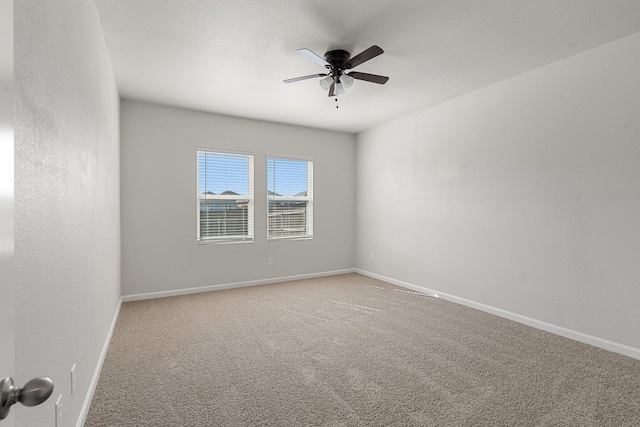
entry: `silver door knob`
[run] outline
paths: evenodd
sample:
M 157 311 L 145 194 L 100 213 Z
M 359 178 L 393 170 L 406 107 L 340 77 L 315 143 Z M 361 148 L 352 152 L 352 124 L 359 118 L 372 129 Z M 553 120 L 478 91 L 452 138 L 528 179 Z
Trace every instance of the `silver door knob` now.
M 6 418 L 12 405 L 19 402 L 26 406 L 35 406 L 40 404 L 47 400 L 53 392 L 54 386 L 53 382 L 50 378 L 44 377 L 35 378 L 26 383 L 24 387 L 15 387 L 12 377 L 0 379 L 0 419 Z

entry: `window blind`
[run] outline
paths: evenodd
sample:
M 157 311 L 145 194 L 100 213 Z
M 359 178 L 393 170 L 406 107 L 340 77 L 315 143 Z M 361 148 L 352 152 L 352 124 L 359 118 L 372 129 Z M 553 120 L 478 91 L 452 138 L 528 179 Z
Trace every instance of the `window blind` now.
M 313 161 L 309 160 L 274 157 L 267 157 L 268 218 L 267 231 L 269 239 L 284 238 L 304 238 L 313 236 Z
M 254 236 L 254 160 L 252 155 L 246 154 L 219 152 L 198 149 L 197 154 L 197 236 L 198 242 L 211 242 L 237 240 L 252 240 Z

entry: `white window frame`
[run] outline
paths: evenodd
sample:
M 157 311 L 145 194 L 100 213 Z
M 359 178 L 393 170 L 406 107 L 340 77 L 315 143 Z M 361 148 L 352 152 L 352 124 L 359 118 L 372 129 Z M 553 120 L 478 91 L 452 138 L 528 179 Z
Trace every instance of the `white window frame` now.
M 253 153 L 227 150 L 198 147 L 196 151 L 196 214 L 197 244 L 203 244 L 234 243 L 249 243 L 254 241 L 255 217 L 255 206 L 254 155 Z M 199 194 L 200 165 L 199 158 L 201 153 L 210 153 L 220 155 L 225 155 L 242 156 L 248 159 L 248 183 L 249 195 L 225 195 L 221 194 L 211 195 Z M 221 200 L 246 201 L 247 205 L 247 235 L 234 235 L 215 237 L 202 238 L 201 233 L 201 211 L 200 206 L 202 200 Z
M 266 174 L 268 174 L 269 168 L 268 164 L 270 159 L 301 161 L 307 162 L 307 196 L 277 196 L 270 193 L 268 175 L 265 184 L 267 191 L 267 228 L 266 232 L 268 241 L 286 240 L 305 240 L 313 238 L 313 182 L 313 171 L 314 159 L 312 158 L 275 154 L 268 153 L 266 157 Z M 270 201 L 287 201 L 296 202 L 307 201 L 306 222 L 305 226 L 306 230 L 306 234 L 301 234 L 285 236 L 272 236 L 270 228 L 270 215 L 272 214 L 269 207 Z

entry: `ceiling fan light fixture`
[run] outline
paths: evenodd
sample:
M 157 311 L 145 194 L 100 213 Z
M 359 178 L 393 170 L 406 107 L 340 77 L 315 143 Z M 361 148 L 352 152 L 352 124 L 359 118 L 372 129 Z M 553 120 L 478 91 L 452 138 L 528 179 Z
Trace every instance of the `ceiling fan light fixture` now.
M 327 76 L 319 81 L 319 83 L 323 90 L 329 90 L 330 87 L 333 82 L 333 77 L 331 76 Z
M 340 77 L 340 81 L 345 90 L 349 88 L 353 85 L 354 79 L 354 78 L 346 74 L 344 74 Z
M 335 85 L 334 93 L 337 97 L 337 95 L 341 95 L 345 93 L 345 90 L 342 83 L 339 80 Z

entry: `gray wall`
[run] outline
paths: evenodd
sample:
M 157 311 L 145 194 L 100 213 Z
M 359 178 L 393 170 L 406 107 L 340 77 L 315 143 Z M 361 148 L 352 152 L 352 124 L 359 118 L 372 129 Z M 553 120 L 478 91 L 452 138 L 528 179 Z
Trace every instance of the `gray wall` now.
M 56 385 L 53 396 L 41 406 L 31 409 L 17 408 L 16 426 L 54 426 L 54 402 L 62 394 L 63 422 L 65 426 L 75 425 L 86 397 L 119 302 L 120 288 L 119 130 L 119 100 L 114 78 L 92 0 L 69 0 L 61 2 L 23 0 L 15 2 L 15 218 L 16 382 L 21 385 L 34 376 L 49 375 Z M 76 363 L 76 390 L 71 396 L 70 369 Z
M 519 76 L 362 133 L 357 138 L 356 267 L 364 271 L 441 292 L 613 342 L 640 349 L 640 282 L 640 77 L 640 33 Z
M 122 243 L 122 294 L 126 296 L 166 291 L 172 291 L 352 269 L 354 265 L 354 184 L 355 144 L 353 135 L 217 115 L 127 100 L 123 100 L 121 106 L 121 127 L 122 149 L 121 163 Z M 197 245 L 196 240 L 196 149 L 202 147 L 251 152 L 255 157 L 255 242 L 247 243 Z M 314 158 L 314 237 L 310 240 L 266 241 L 266 157 L 267 153 Z M 267 266 L 267 257 L 273 257 L 273 266 Z

